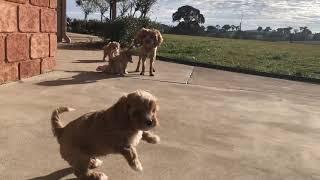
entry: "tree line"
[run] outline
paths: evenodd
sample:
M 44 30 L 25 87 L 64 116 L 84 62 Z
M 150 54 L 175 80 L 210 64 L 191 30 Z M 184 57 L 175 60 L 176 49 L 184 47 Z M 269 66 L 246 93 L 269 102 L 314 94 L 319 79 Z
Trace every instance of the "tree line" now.
M 253 39 L 266 40 L 288 40 L 292 41 L 297 40 L 320 40 L 320 33 L 313 34 L 309 27 L 303 26 L 298 29 L 295 29 L 291 27 L 279 28 L 272 29 L 271 27 L 264 27 L 260 26 L 255 30 L 247 31 L 243 31 L 241 25 L 232 25 L 228 24 L 222 25 L 216 25 L 202 26 L 205 22 L 205 17 L 200 10 L 188 5 L 178 7 L 178 10 L 172 14 L 172 21 L 179 23 L 175 26 L 161 25 L 161 29 L 164 33 L 198 35 L 218 37 L 231 38 Z M 99 12 L 100 14 L 100 21 L 105 22 L 110 19 L 112 19 L 104 15 L 109 11 L 111 12 L 111 4 L 115 2 L 117 6 L 118 17 L 128 17 L 142 19 L 146 19 L 152 8 L 157 2 L 157 0 L 75 0 L 76 4 L 83 10 L 85 22 L 87 21 L 88 15 L 92 13 Z
M 100 13 L 100 20 L 102 21 L 105 19 L 111 19 L 111 14 L 109 18 L 105 15 L 109 10 L 111 13 L 111 7 L 112 3 L 116 3 L 116 12 L 117 10 L 119 16 L 122 17 L 129 16 L 142 18 L 146 18 L 146 17 L 151 10 L 152 6 L 156 4 L 157 0 L 75 0 L 77 6 L 81 8 L 81 9 L 84 14 L 84 19 L 87 20 L 89 15 L 96 12 Z
M 266 27 L 264 28 L 260 26 L 255 30 L 247 31 L 243 31 L 241 28 L 241 24 L 237 25 L 231 25 L 227 24 L 223 25 L 210 25 L 206 27 L 202 26 L 205 22 L 205 18 L 203 14 L 201 14 L 200 10 L 188 5 L 179 8 L 172 16 L 172 22 L 178 22 L 178 26 L 170 26 L 162 25 L 163 29 L 168 33 L 179 34 L 183 34 L 198 35 L 218 37 L 235 38 L 249 39 L 270 40 L 280 41 L 283 40 L 288 40 L 292 41 L 296 40 L 300 41 L 311 40 L 320 40 L 320 33 L 313 34 L 309 28 L 305 26 L 301 27 L 298 29 L 294 29 L 291 27 L 279 28 L 273 29 L 270 27 Z

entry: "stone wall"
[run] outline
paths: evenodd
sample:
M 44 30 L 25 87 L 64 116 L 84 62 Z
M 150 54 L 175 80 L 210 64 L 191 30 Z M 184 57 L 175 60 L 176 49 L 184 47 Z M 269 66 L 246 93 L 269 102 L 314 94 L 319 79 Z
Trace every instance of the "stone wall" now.
M 56 11 L 57 5 L 57 0 L 0 0 L 0 79 L 0 84 L 26 78 L 50 71 L 54 69 L 57 44 L 57 38 L 56 34 L 57 28 L 57 15 Z

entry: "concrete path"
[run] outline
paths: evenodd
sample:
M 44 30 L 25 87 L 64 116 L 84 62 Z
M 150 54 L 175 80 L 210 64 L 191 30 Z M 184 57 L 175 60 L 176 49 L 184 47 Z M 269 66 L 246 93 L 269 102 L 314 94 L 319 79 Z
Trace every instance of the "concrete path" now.
M 161 126 L 155 131 L 163 138 L 160 145 L 139 144 L 138 150 L 144 167 L 144 173 L 137 173 L 131 170 L 122 157 L 116 155 L 103 158 L 104 164 L 100 170 L 106 173 L 113 180 L 211 180 L 216 179 L 229 180 L 277 180 L 282 179 L 295 180 L 320 179 L 320 86 L 314 85 L 199 68 L 156 61 L 157 72 L 155 77 L 140 76 L 134 72 L 123 78 L 112 77 L 94 72 L 102 56 L 101 51 L 81 51 L 59 50 L 57 71 L 15 83 L 0 86 L 0 179 L 11 180 L 39 180 L 74 179 L 70 168 L 59 156 L 57 144 L 51 133 L 49 120 L 51 111 L 58 106 L 73 106 L 77 111 L 65 114 L 62 118 L 65 123 L 89 111 L 100 109 L 110 106 L 123 94 L 139 89 L 149 90 L 159 98 L 161 107 L 160 116 Z M 134 65 L 130 65 L 129 71 L 134 70 Z

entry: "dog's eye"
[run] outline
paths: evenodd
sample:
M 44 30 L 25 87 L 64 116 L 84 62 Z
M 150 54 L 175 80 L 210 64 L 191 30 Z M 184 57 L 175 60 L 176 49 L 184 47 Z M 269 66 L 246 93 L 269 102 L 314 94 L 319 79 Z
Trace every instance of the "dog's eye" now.
M 156 112 L 156 108 L 155 107 L 152 111 L 152 113 L 155 113 Z

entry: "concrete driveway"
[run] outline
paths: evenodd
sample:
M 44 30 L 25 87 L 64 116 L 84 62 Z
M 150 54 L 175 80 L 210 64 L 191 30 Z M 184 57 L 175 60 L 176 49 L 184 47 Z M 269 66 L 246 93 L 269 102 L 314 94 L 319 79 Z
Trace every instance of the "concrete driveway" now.
M 139 144 L 138 150 L 145 172 L 139 173 L 132 171 L 121 156 L 114 155 L 103 158 L 104 164 L 99 170 L 105 172 L 110 179 L 119 180 L 221 180 L 277 180 L 281 179 L 296 180 L 320 179 L 320 86 L 307 84 L 206 69 L 156 61 L 157 72 L 155 77 L 140 76 L 134 72 L 123 78 L 112 77 L 94 72 L 102 56 L 101 51 L 83 51 L 59 50 L 57 71 L 18 82 L 0 86 L 0 179 L 9 180 L 41 180 L 74 179 L 71 169 L 59 156 L 57 144 L 51 133 L 49 118 L 52 110 L 59 106 L 73 106 L 77 111 L 65 114 L 62 118 L 65 123 L 89 111 L 100 109 L 110 106 L 123 94 L 139 89 L 149 90 L 160 99 L 160 115 L 161 126 L 155 131 L 163 138 L 160 145 Z M 134 70 L 134 64 L 128 70 Z

